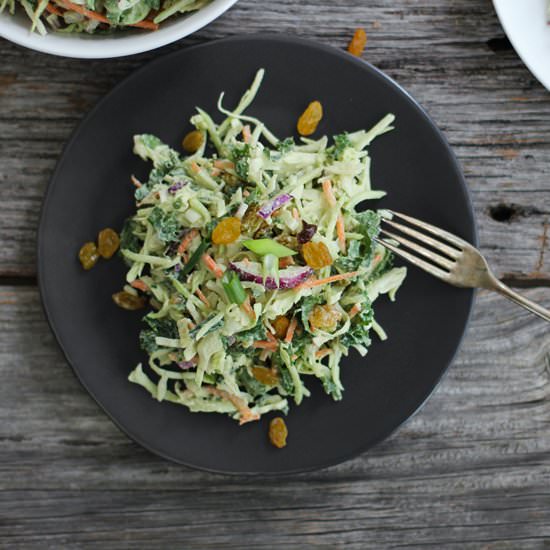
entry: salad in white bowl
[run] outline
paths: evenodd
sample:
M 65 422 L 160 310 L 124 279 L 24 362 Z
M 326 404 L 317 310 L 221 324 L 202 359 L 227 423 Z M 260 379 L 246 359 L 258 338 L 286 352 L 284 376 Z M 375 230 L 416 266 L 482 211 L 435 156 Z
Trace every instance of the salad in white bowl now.
M 61 56 L 83 58 L 106 58 L 124 56 L 151 50 L 182 38 L 205 26 L 233 5 L 238 0 L 0 0 L 0 36 L 18 44 L 39 51 Z
M 550 91 L 550 65 L 548 61 L 550 57 L 550 0 L 493 0 L 497 14 L 505 32 L 517 53 L 533 75 Z

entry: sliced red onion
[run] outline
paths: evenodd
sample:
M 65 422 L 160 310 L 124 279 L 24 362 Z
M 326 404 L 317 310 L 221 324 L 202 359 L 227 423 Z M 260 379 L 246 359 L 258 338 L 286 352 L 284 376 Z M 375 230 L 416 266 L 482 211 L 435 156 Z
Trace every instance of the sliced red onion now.
M 278 285 L 273 277 L 266 277 L 265 282 L 263 281 L 262 268 L 262 264 L 255 262 L 247 262 L 242 261 L 238 262 L 231 262 L 228 267 L 239 275 L 240 280 L 245 281 L 254 282 L 262 285 L 269 290 L 282 289 L 290 289 L 294 288 L 306 280 L 314 271 L 309 267 L 295 266 L 291 266 L 279 271 L 279 283 Z
M 181 362 L 177 362 L 177 366 L 183 370 L 187 370 L 194 367 L 195 365 L 196 364 L 192 361 L 183 361 Z
M 169 187 L 168 190 L 171 194 L 175 194 L 178 190 L 184 187 L 187 183 L 188 182 L 179 181 Z
M 272 214 L 276 210 L 288 202 L 293 198 L 290 194 L 282 194 L 267 202 L 262 205 L 257 214 L 264 219 L 268 219 Z

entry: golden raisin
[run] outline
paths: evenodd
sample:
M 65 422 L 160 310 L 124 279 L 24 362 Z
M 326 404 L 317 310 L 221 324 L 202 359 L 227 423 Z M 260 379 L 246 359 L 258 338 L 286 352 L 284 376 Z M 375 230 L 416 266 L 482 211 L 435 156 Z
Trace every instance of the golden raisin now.
M 95 265 L 99 259 L 99 254 L 95 243 L 91 242 L 87 242 L 80 248 L 78 256 L 83 268 L 86 270 L 90 269 Z
M 203 141 L 203 137 L 200 131 L 194 130 L 188 133 L 184 138 L 182 142 L 182 146 L 185 151 L 191 154 L 197 152 L 202 145 Z
M 284 419 L 280 417 L 275 417 L 277 418 L 272 419 L 269 425 L 269 440 L 274 446 L 278 448 L 282 448 L 286 446 L 286 441 L 288 434 L 288 430 Z
M 356 28 L 354 35 L 350 42 L 348 46 L 348 52 L 355 56 L 361 56 L 365 48 L 367 41 L 367 36 L 365 30 L 362 28 Z
M 121 291 L 112 295 L 112 298 L 116 305 L 124 309 L 129 310 L 135 310 L 143 308 L 145 305 L 145 298 L 140 296 L 136 296 L 125 291 Z
M 302 255 L 308 266 L 312 268 L 317 269 L 332 265 L 333 261 L 330 253 L 326 245 L 321 242 L 313 242 L 312 241 L 305 243 L 302 247 Z
M 256 380 L 265 385 L 274 386 L 278 384 L 279 379 L 277 373 L 274 371 L 265 367 L 251 367 L 252 374 Z
M 342 319 L 342 313 L 330 305 L 326 304 L 322 306 L 318 305 L 314 307 L 309 317 L 309 321 L 310 325 L 313 330 L 318 329 L 330 332 L 333 332 L 336 328 L 339 321 Z
M 110 228 L 106 228 L 99 232 L 98 237 L 98 249 L 99 253 L 103 258 L 108 259 L 112 257 L 119 247 L 120 241 L 118 234 L 114 230 Z
M 219 222 L 213 231 L 212 236 L 212 242 L 215 244 L 229 244 L 237 240 L 241 233 L 241 222 L 239 218 L 233 217 L 228 217 Z
M 297 126 L 298 133 L 303 136 L 308 136 L 314 133 L 323 116 L 323 111 L 321 103 L 318 101 L 313 101 L 308 106 L 304 112 L 303 112 L 298 121 Z
M 272 325 L 275 330 L 276 335 L 279 339 L 283 339 L 286 335 L 290 322 L 286 316 L 282 315 L 276 318 L 273 322 Z

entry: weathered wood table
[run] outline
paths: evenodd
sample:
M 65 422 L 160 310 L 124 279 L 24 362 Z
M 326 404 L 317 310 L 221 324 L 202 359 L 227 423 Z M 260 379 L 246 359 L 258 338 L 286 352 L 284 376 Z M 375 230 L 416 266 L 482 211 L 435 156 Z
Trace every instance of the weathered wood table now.
M 547 324 L 499 297 L 480 291 L 466 342 L 446 377 L 425 408 L 388 440 L 363 456 L 328 470 L 280 479 L 258 479 L 205 474 L 171 464 L 146 452 L 120 433 L 79 385 L 62 356 L 45 321 L 36 287 L 35 238 L 42 195 L 60 152 L 71 131 L 96 100 L 129 73 L 157 55 L 194 43 L 244 32 L 283 32 L 309 37 L 342 49 L 358 24 L 366 28 L 370 39 L 364 57 L 403 84 L 427 109 L 447 135 L 463 166 L 476 209 L 482 249 L 499 275 L 534 300 L 550 306 L 550 93 L 543 89 L 522 64 L 503 35 L 490 0 L 278 0 L 243 0 L 206 30 L 162 50 L 129 58 L 103 61 L 82 61 L 45 56 L 0 40 L 0 548 L 300 548 L 313 547 L 348 548 L 423 547 L 467 549 L 550 548 L 550 330 Z

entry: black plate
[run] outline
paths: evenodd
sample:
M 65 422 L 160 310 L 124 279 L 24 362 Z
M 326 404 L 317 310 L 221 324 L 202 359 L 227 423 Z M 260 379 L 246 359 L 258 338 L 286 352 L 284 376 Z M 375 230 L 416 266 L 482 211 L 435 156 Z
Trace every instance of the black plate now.
M 148 167 L 132 153 L 132 134 L 151 132 L 176 148 L 189 128 L 187 121 L 197 105 L 214 114 L 219 91 L 226 90 L 225 105 L 234 105 L 260 66 L 267 69 L 265 81 L 249 113 L 261 118 L 279 136 L 293 135 L 297 117 L 312 98 L 321 100 L 325 113 L 318 135 L 370 127 L 388 112 L 396 113 L 396 130 L 375 140 L 371 147 L 373 186 L 388 191 L 388 197 L 379 203 L 440 225 L 470 241 L 476 241 L 472 208 L 460 170 L 447 142 L 419 105 L 393 81 L 371 66 L 343 52 L 300 39 L 277 36 L 264 37 L 250 36 L 224 40 L 186 49 L 158 59 L 130 76 L 103 99 L 80 125 L 65 150 L 47 192 L 39 231 L 38 258 L 40 287 L 48 320 L 70 364 L 87 390 L 121 429 L 142 445 L 161 456 L 196 468 L 233 473 L 274 473 L 303 471 L 338 463 L 364 451 L 387 436 L 418 409 L 433 390 L 455 354 L 467 325 L 474 292 L 450 287 L 412 268 L 395 304 L 382 297 L 376 305 L 377 318 L 389 335 L 389 341 L 374 343 L 365 360 L 354 354 L 343 365 L 344 400 L 336 403 L 323 393 L 317 381 L 307 383 L 313 394 L 300 407 L 292 406 L 287 421 L 290 435 L 287 448 L 277 451 L 267 441 L 268 418 L 240 427 L 226 416 L 190 413 L 183 407 L 156 402 L 141 388 L 126 381 L 129 371 L 143 358 L 137 344 L 141 315 L 125 312 L 113 305 L 110 295 L 122 287 L 125 270 L 121 260 L 101 261 L 91 272 L 84 272 L 76 259 L 78 248 L 106 226 L 118 228 L 133 209 L 130 173 L 145 177 Z

